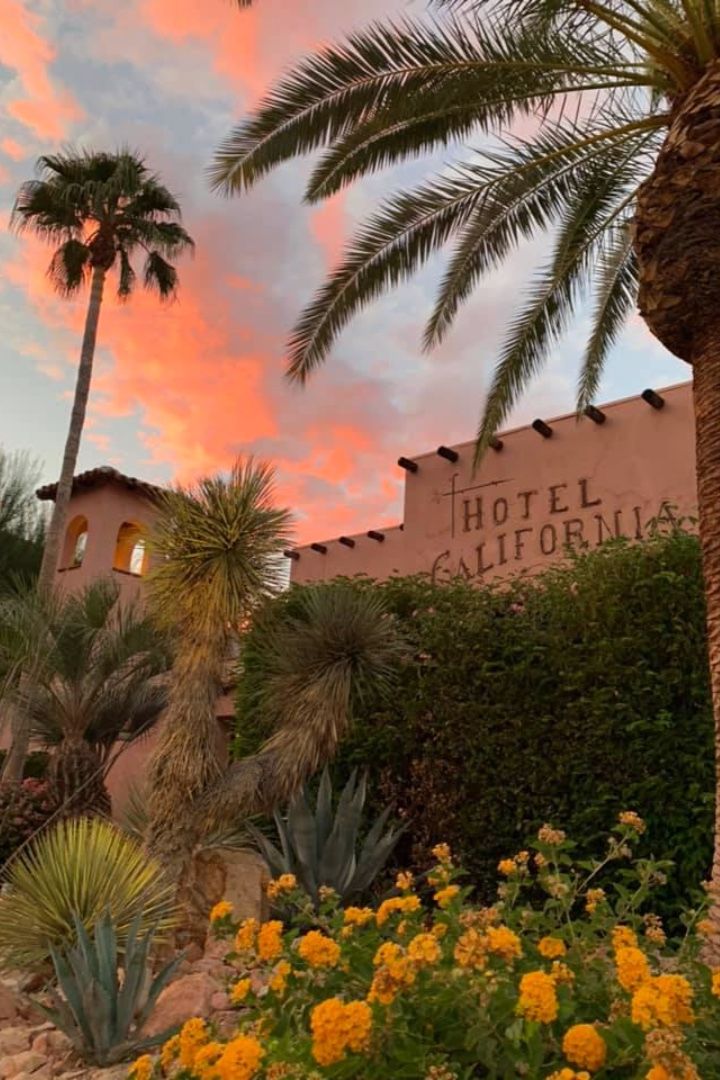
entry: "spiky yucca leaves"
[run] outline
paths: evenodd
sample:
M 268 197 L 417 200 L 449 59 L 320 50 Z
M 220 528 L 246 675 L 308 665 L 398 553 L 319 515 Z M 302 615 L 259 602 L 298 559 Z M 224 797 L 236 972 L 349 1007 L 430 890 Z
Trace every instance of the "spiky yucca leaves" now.
M 160 513 L 152 543 L 158 561 L 149 578 L 147 600 L 153 617 L 172 637 L 176 651 L 166 716 L 150 768 L 150 814 L 149 843 L 176 882 L 188 881 L 188 862 L 205 826 L 190 811 L 192 804 L 222 773 L 216 717 L 217 698 L 227 680 L 231 647 L 259 602 L 278 589 L 283 582 L 282 549 L 290 542 L 290 513 L 274 505 L 273 471 L 268 465 L 250 460 L 236 462 L 228 479 L 221 477 L 203 479 L 193 486 L 169 491 L 160 505 Z
M 130 741 L 150 730 L 166 704 L 166 689 L 161 677 L 169 666 L 169 654 L 162 637 L 135 603 L 121 603 L 118 588 L 112 581 L 99 580 L 78 593 L 61 598 L 22 589 L 0 601 L 0 656 L 17 657 L 16 670 L 23 666 L 33 677 L 21 681 L 7 697 L 13 706 L 28 717 L 34 737 L 53 750 L 50 774 L 56 800 L 66 814 L 110 813 L 110 799 L 104 782 L 110 751 L 120 737 Z
M 442 340 L 460 307 L 483 276 L 501 263 L 521 241 L 544 231 L 553 236 L 554 254 L 540 270 L 502 348 L 479 434 L 481 450 L 506 416 L 585 296 L 592 296 L 594 319 L 579 381 L 578 407 L 591 401 L 609 348 L 636 302 L 637 268 L 628 231 L 640 183 L 650 174 L 677 105 L 720 57 L 720 6 L 699 0 L 436 0 L 437 18 L 377 23 L 306 58 L 273 88 L 251 117 L 234 130 L 216 156 L 214 180 L 227 193 L 248 188 L 282 161 L 324 147 L 305 194 L 310 203 L 329 196 L 362 175 L 460 142 L 469 147 L 441 172 L 415 189 L 394 194 L 358 231 L 335 270 L 300 319 L 290 344 L 290 376 L 303 382 L 326 357 L 347 320 L 386 289 L 408 278 L 439 248 L 452 243 L 450 259 L 425 336 L 427 348 Z M 514 121 L 529 117 L 535 133 L 519 138 L 505 134 Z
M 303 781 L 331 758 L 352 720 L 354 709 L 369 688 L 390 688 L 396 668 L 405 656 L 405 648 L 381 598 L 371 590 L 361 593 L 339 582 L 303 588 L 291 607 L 278 616 L 270 609 L 256 626 L 254 638 L 256 698 L 259 713 L 274 732 L 256 753 L 234 763 L 201 803 L 202 812 L 214 824 L 259 812 L 267 812 L 291 799 Z
M 165 880 L 157 863 L 148 857 L 139 845 L 110 823 L 97 818 L 63 821 L 42 833 L 28 849 L 11 862 L 6 876 L 7 890 L 0 898 L 0 966 L 7 968 L 40 968 L 48 959 L 50 945 L 61 949 L 76 942 L 76 917 L 89 930 L 105 911 L 112 916 L 121 949 L 133 923 L 139 916 L 143 933 L 154 927 L 166 934 L 175 923 L 173 891 Z

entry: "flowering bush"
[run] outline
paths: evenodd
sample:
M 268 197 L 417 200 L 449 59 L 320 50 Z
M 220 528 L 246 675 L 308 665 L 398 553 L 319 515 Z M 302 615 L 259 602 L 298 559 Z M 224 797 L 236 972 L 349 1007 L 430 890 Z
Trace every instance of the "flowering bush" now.
M 49 786 L 46 781 L 34 778 L 27 778 L 19 783 L 5 783 L 0 786 L 0 865 L 1 867 L 17 848 L 44 824 L 54 809 Z
M 236 926 L 229 904 L 219 904 L 210 915 L 215 935 L 233 936 L 229 957 L 239 976 L 229 991 L 239 1015 L 236 1035 L 220 1040 L 211 1023 L 193 1018 L 164 1047 L 159 1063 L 142 1057 L 129 1072 L 133 1080 L 164 1076 L 180 1080 L 352 1080 L 468 1080 L 479 1077 L 543 1080 L 707 1080 L 720 1075 L 720 976 L 699 959 L 704 935 L 711 929 L 701 909 L 685 913 L 683 939 L 669 943 L 659 917 L 646 913 L 653 889 L 662 883 L 667 863 L 632 858 L 632 845 L 645 826 L 636 813 L 622 813 L 601 861 L 574 863 L 571 844 L 561 831 L 543 825 L 532 848 L 500 862 L 502 881 L 493 907 L 473 907 L 447 844 L 434 848 L 436 863 L 416 890 L 411 874 L 399 874 L 394 895 L 375 908 L 340 907 L 334 894 L 326 889 L 318 912 L 288 874 L 270 885 L 271 896 L 281 891 L 298 912 L 291 927 L 247 920 Z M 600 872 L 609 879 L 608 864 L 615 865 L 614 886 L 597 887 Z

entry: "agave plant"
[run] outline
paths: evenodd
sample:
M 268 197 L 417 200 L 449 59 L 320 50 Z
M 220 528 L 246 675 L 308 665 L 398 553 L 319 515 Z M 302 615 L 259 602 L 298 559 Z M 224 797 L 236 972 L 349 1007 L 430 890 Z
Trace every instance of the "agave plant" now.
M 77 944 L 65 950 L 51 947 L 50 952 L 59 988 L 50 990 L 51 1008 L 36 1001 L 37 1006 L 71 1041 L 75 1049 L 86 1062 L 102 1066 L 111 1065 L 142 1052 L 167 1039 L 170 1030 L 144 1039 L 140 1033 L 160 994 L 183 959 L 182 953 L 165 965 L 148 985 L 148 963 L 153 934 L 152 928 L 141 935 L 142 913 L 136 916 L 128 931 L 122 955 L 118 952 L 118 938 L 112 916 L 106 911 L 96 922 L 92 938 L 78 915 L 73 916 Z
M 42 833 L 27 849 L 9 864 L 3 894 L 0 898 L 0 968 L 40 968 L 49 960 L 51 947 L 60 951 L 75 945 L 78 921 L 89 930 L 106 910 L 112 915 L 121 949 L 130 938 L 135 920 L 140 917 L 143 932 L 153 928 L 166 932 L 175 925 L 176 915 L 172 890 L 164 879 L 157 863 L 148 857 L 139 844 L 109 822 L 96 818 L 66 820 Z
M 392 808 L 387 807 L 370 828 L 358 854 L 357 849 L 367 791 L 367 779 L 364 774 L 358 783 L 355 770 L 340 795 L 334 813 L 332 784 L 326 767 L 322 774 L 313 812 L 310 793 L 306 784 L 290 804 L 285 818 L 275 810 L 274 819 L 280 844 L 280 849 L 255 827 L 248 822 L 247 827 L 274 876 L 289 872 L 296 876 L 298 883 L 317 905 L 321 886 L 333 888 L 344 901 L 367 890 L 387 862 L 405 828 L 392 827 L 384 831 Z

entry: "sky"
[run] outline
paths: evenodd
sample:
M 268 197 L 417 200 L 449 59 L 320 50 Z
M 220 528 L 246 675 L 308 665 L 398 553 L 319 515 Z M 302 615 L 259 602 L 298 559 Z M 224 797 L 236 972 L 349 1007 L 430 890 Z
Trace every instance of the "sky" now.
M 227 200 L 210 190 L 206 172 L 222 139 L 279 75 L 306 52 L 380 16 L 425 16 L 424 0 L 258 0 L 255 8 L 240 12 L 227 0 L 0 0 L 0 389 L 0 443 L 6 450 L 27 449 L 38 459 L 43 480 L 56 479 L 69 418 L 86 296 L 67 301 L 53 294 L 45 275 L 51 251 L 37 240 L 8 232 L 9 215 L 17 185 L 32 176 L 37 155 L 69 146 L 114 149 L 124 144 L 140 151 L 182 202 L 184 224 L 196 241 L 196 256 L 179 264 L 181 286 L 176 302 L 164 306 L 140 290 L 123 306 L 108 292 L 101 318 L 94 379 L 79 469 L 107 465 L 154 482 L 186 481 L 227 468 L 237 456 L 252 453 L 276 464 L 279 500 L 294 510 L 298 543 L 401 521 L 403 477 L 396 458 L 473 438 L 501 335 L 543 251 L 542 239 L 525 246 L 479 287 L 444 344 L 428 356 L 421 351 L 422 329 L 444 261 L 438 256 L 415 279 L 371 306 L 346 329 L 325 366 L 301 390 L 284 379 L 285 343 L 297 315 L 338 258 L 355 225 L 389 194 L 462 155 L 464 147 L 449 148 L 433 162 L 420 160 L 367 178 L 319 207 L 303 206 L 302 193 L 312 159 L 286 164 L 249 194 Z M 605 401 L 685 380 L 689 370 L 653 341 L 636 315 L 612 353 L 598 400 Z M 508 427 L 571 411 L 587 323 L 582 314 L 515 410 Z

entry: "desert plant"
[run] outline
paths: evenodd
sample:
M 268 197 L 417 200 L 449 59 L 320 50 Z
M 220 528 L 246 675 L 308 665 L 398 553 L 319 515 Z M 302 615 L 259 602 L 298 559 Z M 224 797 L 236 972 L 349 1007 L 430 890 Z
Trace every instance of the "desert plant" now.
M 0 968 L 37 968 L 49 960 L 51 948 L 61 949 L 75 945 L 77 920 L 90 929 L 106 910 L 112 916 L 121 949 L 126 944 L 134 921 L 141 916 L 140 928 L 144 933 L 152 926 L 165 933 L 174 925 L 173 894 L 156 863 L 146 855 L 138 844 L 109 822 L 98 818 L 68 819 L 45 831 L 10 864 L 6 879 L 7 887 L 0 899 Z
M 78 592 L 63 597 L 19 589 L 0 599 L 0 664 L 5 656 L 9 665 L 13 658 L 34 657 L 32 681 L 20 679 L 6 691 L 12 703 L 29 717 L 34 738 L 52 750 L 50 773 L 58 803 L 62 803 L 66 813 L 110 812 L 110 797 L 104 782 L 112 748 L 120 737 L 128 742 L 148 731 L 165 707 L 167 692 L 161 676 L 169 667 L 169 654 L 162 637 L 135 603 L 120 602 L 120 588 L 112 581 L 100 579 Z M 25 660 L 26 673 L 31 665 Z
M 36 1006 L 69 1038 L 78 1054 L 88 1063 L 104 1066 L 114 1064 L 164 1041 L 171 1032 L 167 1031 L 144 1039 L 140 1033 L 160 994 L 182 961 L 182 954 L 172 959 L 157 973 L 148 986 L 149 957 L 153 936 L 152 929 L 141 934 L 142 914 L 138 914 L 129 928 L 122 953 L 118 949 L 118 936 L 110 914 L 106 912 L 97 920 L 91 937 L 82 920 L 73 916 L 77 944 L 65 949 L 49 948 L 59 989 L 50 988 L 51 1008 L 38 1001 Z
M 0 877 L 4 865 L 16 850 L 43 826 L 55 809 L 50 786 L 46 780 L 27 777 L 20 783 L 0 783 Z
M 320 901 L 319 891 L 322 886 L 332 888 L 342 901 L 357 897 L 368 889 L 388 861 L 404 829 L 392 827 L 384 831 L 391 810 L 388 806 L 373 824 L 357 853 L 367 792 L 367 779 L 364 774 L 358 783 L 356 771 L 352 774 L 341 793 L 334 814 L 332 785 L 329 773 L 325 767 L 318 789 L 314 811 L 310 808 L 311 796 L 306 784 L 290 803 L 285 817 L 275 810 L 274 819 L 281 850 L 252 824 L 246 825 L 274 876 L 292 874 L 316 906 Z

